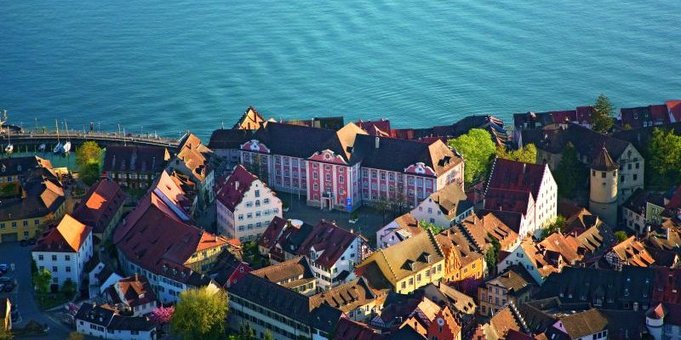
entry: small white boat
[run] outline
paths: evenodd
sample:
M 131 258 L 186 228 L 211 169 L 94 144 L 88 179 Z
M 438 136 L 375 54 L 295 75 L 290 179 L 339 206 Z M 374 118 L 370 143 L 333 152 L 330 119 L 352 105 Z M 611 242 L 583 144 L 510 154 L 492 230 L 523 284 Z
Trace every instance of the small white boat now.
M 13 152 L 13 146 L 12 144 L 8 144 L 5 148 L 6 149 L 4 149 L 7 154 L 8 152 L 8 154 Z
M 69 153 L 71 149 L 71 145 L 70 141 L 68 141 L 64 143 L 62 147 L 62 152 L 65 153 Z
M 44 152 L 46 149 L 46 143 L 45 145 L 44 143 L 40 145 L 38 149 L 40 150 L 38 151 Z
M 61 153 L 63 148 L 62 144 L 60 143 L 59 143 L 54 147 L 53 152 L 56 153 Z

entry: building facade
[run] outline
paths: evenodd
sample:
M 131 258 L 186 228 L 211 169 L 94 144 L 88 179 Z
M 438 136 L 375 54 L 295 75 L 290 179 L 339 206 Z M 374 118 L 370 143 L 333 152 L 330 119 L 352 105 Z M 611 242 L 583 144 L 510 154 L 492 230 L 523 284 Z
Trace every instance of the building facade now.
M 51 284 L 56 287 L 62 287 L 66 281 L 71 281 L 76 288 L 80 287 L 81 281 L 86 273 L 84 272 L 85 264 L 93 257 L 93 245 L 92 228 L 83 224 L 67 214 L 58 225 L 38 241 L 32 252 L 32 257 L 35 262 L 38 269 L 41 270 L 46 269 L 51 272 L 52 278 Z
M 218 184 L 216 192 L 217 200 L 217 219 L 218 233 L 227 237 L 237 239 L 243 242 L 255 240 L 264 232 L 274 217 L 282 217 L 282 202 L 268 186 L 242 166 L 238 165 L 227 179 Z

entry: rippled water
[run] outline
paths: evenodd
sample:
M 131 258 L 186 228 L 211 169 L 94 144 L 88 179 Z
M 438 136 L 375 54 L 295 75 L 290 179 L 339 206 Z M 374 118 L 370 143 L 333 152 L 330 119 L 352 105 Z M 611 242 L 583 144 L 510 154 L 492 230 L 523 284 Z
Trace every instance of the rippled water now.
M 467 114 L 491 112 L 507 118 L 514 112 L 568 108 L 590 103 L 601 92 L 608 94 L 617 106 L 636 106 L 681 97 L 681 1 L 620 0 L 564 1 L 473 0 L 469 1 L 391 1 L 385 0 L 297 1 L 162 1 L 158 0 L 104 1 L 70 1 L 0 0 L 0 108 L 9 109 L 12 121 L 26 126 L 54 124 L 54 118 L 66 119 L 71 128 L 81 128 L 93 120 L 103 128 L 116 129 L 119 122 L 130 131 L 156 132 L 174 135 L 187 127 L 205 136 L 224 121 L 229 126 L 249 104 L 276 118 L 342 115 L 352 118 L 388 117 L 397 126 L 425 126 L 452 122 Z

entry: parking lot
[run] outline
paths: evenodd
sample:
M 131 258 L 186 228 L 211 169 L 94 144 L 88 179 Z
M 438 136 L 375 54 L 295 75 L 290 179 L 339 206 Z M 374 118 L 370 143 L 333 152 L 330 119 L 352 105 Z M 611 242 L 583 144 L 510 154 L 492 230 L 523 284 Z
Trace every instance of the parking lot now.
M 50 318 L 41 311 L 33 295 L 31 273 L 31 246 L 26 246 L 22 247 L 16 242 L 14 243 L 0 243 L 0 264 L 14 265 L 14 270 L 6 273 L 2 276 L 16 279 L 18 285 L 11 293 L 4 292 L 0 293 L 0 297 L 9 297 L 18 310 L 20 315 L 20 321 L 13 325 L 13 328 L 23 327 L 29 320 L 34 320 L 42 324 L 46 324 L 50 327 L 49 338 L 66 338 L 70 330 L 64 325 L 57 322 Z
M 339 226 L 347 230 L 353 230 L 362 234 L 369 240 L 371 246 L 375 246 L 375 237 L 377 231 L 386 224 L 393 220 L 396 214 L 387 211 L 384 219 L 380 212 L 375 209 L 368 207 L 362 207 L 357 210 L 360 219 L 355 224 L 349 223 L 350 217 L 350 213 L 336 210 L 321 209 L 318 207 L 307 206 L 304 196 L 300 200 L 296 195 L 284 194 L 279 196 L 286 204 L 290 210 L 284 213 L 284 218 L 293 219 L 299 219 L 307 223 L 314 225 L 322 219 L 333 221 Z

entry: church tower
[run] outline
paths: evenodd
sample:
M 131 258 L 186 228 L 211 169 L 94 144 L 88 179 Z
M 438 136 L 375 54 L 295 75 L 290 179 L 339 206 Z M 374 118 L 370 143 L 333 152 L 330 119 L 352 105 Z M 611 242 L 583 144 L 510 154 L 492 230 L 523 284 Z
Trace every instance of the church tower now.
M 613 161 L 606 148 L 602 147 L 601 151 L 594 159 L 590 167 L 590 194 L 589 209 L 593 214 L 598 216 L 610 226 L 615 227 L 617 223 L 618 209 L 617 205 L 618 197 L 618 173 L 619 165 Z

